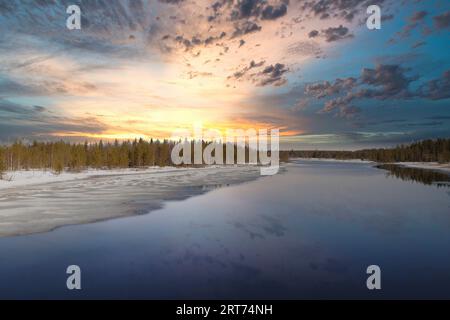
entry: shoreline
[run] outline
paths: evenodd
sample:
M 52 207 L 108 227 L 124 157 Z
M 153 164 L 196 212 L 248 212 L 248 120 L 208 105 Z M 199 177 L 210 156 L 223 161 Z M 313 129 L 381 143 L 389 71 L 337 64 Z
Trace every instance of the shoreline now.
M 420 169 L 433 170 L 439 171 L 447 173 L 450 173 L 450 163 L 440 164 L 436 162 L 398 162 L 396 163 L 391 163 L 393 164 L 405 167 L 412 168 Z
M 67 174 L 58 181 L 50 178 L 46 182 L 35 184 L 36 179 L 21 179 L 15 187 L 3 188 L 0 194 L 0 238 L 26 235 L 51 231 L 64 226 L 77 225 L 144 214 L 162 208 L 167 201 L 180 201 L 188 198 L 206 193 L 215 189 L 252 181 L 261 178 L 259 168 L 245 166 L 241 167 L 173 168 L 134 170 L 100 172 L 96 170 L 78 174 Z M 35 177 L 41 176 L 35 172 Z
M 306 158 L 296 157 L 289 160 L 293 160 L 312 161 L 328 162 L 347 163 L 358 163 L 365 164 L 376 163 L 376 162 L 368 160 L 354 159 L 343 159 L 323 158 Z
M 391 164 L 404 167 L 420 169 L 429 170 L 442 171 L 440 172 L 450 173 L 450 163 L 425 162 L 378 162 L 369 160 L 353 159 L 343 159 L 321 158 L 293 158 L 290 160 L 314 161 L 326 162 L 347 163 L 373 164 Z
M 3 179 L 0 179 L 0 190 L 21 187 L 25 187 L 57 182 L 66 182 L 91 178 L 91 177 L 100 176 L 129 175 L 147 173 L 155 173 L 170 172 L 185 169 L 193 169 L 191 168 L 161 167 L 149 167 L 147 168 L 136 168 L 114 169 L 88 169 L 77 172 L 64 171 L 59 174 L 57 174 L 50 170 L 35 169 L 12 171 L 8 171 L 3 174 Z

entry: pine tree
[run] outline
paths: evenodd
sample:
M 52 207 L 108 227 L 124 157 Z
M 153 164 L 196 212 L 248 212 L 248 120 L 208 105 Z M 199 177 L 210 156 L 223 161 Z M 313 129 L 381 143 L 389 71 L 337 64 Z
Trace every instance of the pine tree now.
M 0 147 L 0 180 L 3 179 L 4 172 L 6 171 L 6 165 L 5 152 L 4 148 Z

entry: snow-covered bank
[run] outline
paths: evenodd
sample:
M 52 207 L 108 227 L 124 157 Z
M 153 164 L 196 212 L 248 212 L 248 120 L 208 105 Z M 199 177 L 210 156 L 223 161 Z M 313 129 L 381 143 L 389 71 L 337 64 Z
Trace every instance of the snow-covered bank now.
M 340 159 L 322 158 L 292 158 L 291 160 L 311 161 L 331 162 L 353 163 L 374 163 L 376 162 L 366 160 L 356 159 Z
M 24 187 L 32 185 L 52 183 L 84 179 L 94 176 L 126 175 L 131 174 L 137 174 L 157 172 L 169 172 L 180 169 L 172 167 L 151 167 L 143 169 L 116 169 L 112 170 L 102 169 L 97 170 L 95 169 L 90 169 L 79 172 L 67 172 L 67 171 L 57 174 L 51 171 L 35 170 L 30 170 L 10 171 L 5 173 L 2 180 L 0 180 L 0 190 L 8 188 Z
M 434 162 L 400 162 L 396 163 L 392 163 L 395 164 L 400 165 L 406 167 L 422 169 L 426 169 L 443 171 L 449 173 L 450 173 L 450 163 L 443 163 L 445 164 Z
M 446 172 L 450 174 L 450 163 L 443 163 L 445 164 L 434 162 L 394 162 L 390 164 L 392 164 L 407 167 L 420 169 L 437 170 Z M 320 162 L 327 162 L 350 163 L 359 163 L 376 164 L 377 162 L 367 160 L 355 159 L 347 159 L 343 160 L 341 159 L 319 158 L 292 158 L 291 160 L 311 161 Z
M 254 180 L 260 177 L 260 168 L 251 166 L 232 166 L 228 167 L 180 168 L 154 168 L 138 170 L 94 170 L 78 173 L 64 173 L 57 175 L 47 172 L 17 172 L 12 181 L 1 181 L 2 187 L 0 194 L 0 237 L 45 232 L 66 225 L 88 223 L 97 221 L 146 213 L 162 207 L 165 201 L 176 200 L 182 200 L 192 196 L 201 194 L 216 188 L 244 182 Z

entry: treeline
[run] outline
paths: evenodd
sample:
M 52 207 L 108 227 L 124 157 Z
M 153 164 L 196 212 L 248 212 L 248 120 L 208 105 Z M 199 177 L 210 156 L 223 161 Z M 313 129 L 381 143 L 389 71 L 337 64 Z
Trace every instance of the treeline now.
M 94 143 L 75 144 L 62 141 L 56 142 L 35 142 L 28 144 L 18 141 L 8 146 L 0 146 L 0 179 L 5 171 L 38 169 L 49 170 L 59 173 L 64 170 L 79 171 L 88 168 L 104 169 L 148 167 L 153 166 L 172 166 L 171 154 L 176 142 L 167 140 L 153 140 L 146 141 L 141 139 L 139 140 L 109 143 L 98 142 Z M 192 163 L 194 163 L 194 148 L 201 146 L 202 154 L 209 143 L 204 141 L 191 142 Z M 245 160 L 249 162 L 249 151 L 248 146 L 240 150 L 245 152 Z M 234 158 L 236 164 L 238 149 L 234 144 Z M 223 147 L 224 163 L 226 160 L 226 143 Z
M 436 139 L 432 140 L 425 140 L 407 145 L 402 145 L 392 148 L 366 149 L 362 150 L 352 151 L 289 151 L 289 157 L 314 158 L 328 158 L 345 160 L 348 159 L 357 159 L 374 161 L 379 162 L 438 162 L 443 163 L 450 162 L 450 139 Z
M 93 168 L 120 168 L 154 166 L 164 166 L 171 165 L 170 156 L 174 143 L 167 140 L 161 141 L 155 140 L 145 141 L 141 139 L 140 140 L 109 143 L 98 142 L 94 143 L 74 144 L 61 141 L 57 142 L 34 142 L 31 144 L 26 144 L 19 141 L 9 146 L 0 146 L 0 172 L 7 170 L 13 170 L 46 169 L 60 172 L 65 169 L 77 171 L 90 167 Z

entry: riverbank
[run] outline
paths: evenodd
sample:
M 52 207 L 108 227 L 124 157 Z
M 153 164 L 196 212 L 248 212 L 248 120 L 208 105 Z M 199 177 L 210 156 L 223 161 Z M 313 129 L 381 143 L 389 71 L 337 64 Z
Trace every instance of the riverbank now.
M 89 169 L 77 172 L 64 171 L 58 174 L 54 173 L 53 171 L 33 170 L 27 170 L 9 171 L 5 173 L 0 181 L 0 190 L 10 188 L 22 187 L 57 182 L 61 182 L 85 179 L 95 176 L 101 176 L 124 175 L 137 174 L 170 172 L 181 169 L 173 167 L 150 167 L 148 168 L 138 168 L 116 169 Z
M 444 171 L 442 172 L 450 173 L 450 163 L 426 162 L 391 162 L 387 164 L 391 164 L 411 168 L 421 169 L 432 170 Z M 355 163 L 379 164 L 383 164 L 385 162 L 380 162 L 380 163 L 373 161 L 357 159 L 343 159 L 321 158 L 293 158 L 290 160 L 314 161 L 328 162 Z
M 232 185 L 254 180 L 260 178 L 260 171 L 258 167 L 245 166 L 232 166 L 228 167 L 180 168 L 153 168 L 138 170 L 90 170 L 78 173 L 64 173 L 57 175 L 47 172 L 16 172 L 14 180 L 1 182 L 2 188 L 0 195 L 0 237 L 22 235 L 49 231 L 62 226 L 88 223 L 115 218 L 143 214 L 162 207 L 168 201 L 183 200 L 193 196 L 201 194 L 220 187 Z
M 447 173 L 450 173 L 450 163 L 443 163 L 445 164 L 434 162 L 399 162 L 397 163 L 392 163 L 394 164 L 406 167 L 421 169 L 436 170 L 443 171 Z

